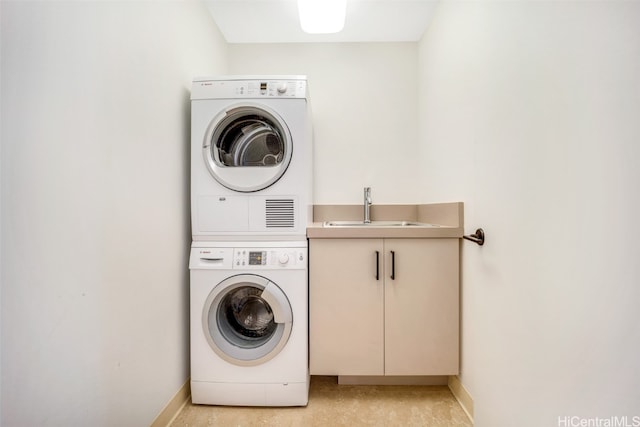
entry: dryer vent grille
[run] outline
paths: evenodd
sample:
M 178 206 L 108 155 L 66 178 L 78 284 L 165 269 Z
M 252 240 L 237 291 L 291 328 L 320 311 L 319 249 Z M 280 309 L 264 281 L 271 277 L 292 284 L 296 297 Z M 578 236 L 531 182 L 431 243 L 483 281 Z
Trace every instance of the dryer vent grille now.
M 293 199 L 266 199 L 266 228 L 295 228 L 295 208 Z

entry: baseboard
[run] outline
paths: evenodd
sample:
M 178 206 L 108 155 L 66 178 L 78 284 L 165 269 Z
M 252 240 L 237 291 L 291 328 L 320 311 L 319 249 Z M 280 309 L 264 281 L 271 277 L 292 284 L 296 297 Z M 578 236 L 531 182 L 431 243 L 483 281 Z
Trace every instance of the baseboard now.
M 473 424 L 474 414 L 474 405 L 472 397 L 469 393 L 464 387 L 460 380 L 461 379 L 457 376 L 450 376 L 448 383 L 449 388 Z
M 153 422 L 150 427 L 167 427 L 175 418 L 189 400 L 191 394 L 190 389 L 190 377 L 175 394 L 156 418 Z
M 338 376 L 338 384 L 343 385 L 448 385 L 448 380 L 447 376 L 344 376 Z

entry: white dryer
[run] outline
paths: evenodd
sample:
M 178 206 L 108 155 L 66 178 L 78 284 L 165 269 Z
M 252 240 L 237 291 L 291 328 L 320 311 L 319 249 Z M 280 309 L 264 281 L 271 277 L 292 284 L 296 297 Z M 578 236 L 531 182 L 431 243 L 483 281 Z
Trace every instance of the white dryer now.
M 306 228 L 312 217 L 312 127 L 306 76 L 227 76 L 225 77 L 195 79 L 192 86 L 191 181 L 192 240 L 239 240 L 243 239 L 290 240 L 305 239 Z
M 308 306 L 307 241 L 271 242 L 228 242 L 210 243 L 197 241 L 192 244 L 190 260 L 191 388 L 192 402 L 196 404 L 256 406 L 303 406 L 307 404 L 309 387 L 308 354 Z

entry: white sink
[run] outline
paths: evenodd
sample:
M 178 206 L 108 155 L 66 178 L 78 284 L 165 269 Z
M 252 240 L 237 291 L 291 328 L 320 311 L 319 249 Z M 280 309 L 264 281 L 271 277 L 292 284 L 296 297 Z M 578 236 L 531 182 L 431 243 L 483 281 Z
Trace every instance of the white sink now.
M 327 221 L 323 223 L 323 227 L 400 227 L 423 228 L 436 228 L 442 226 L 435 224 L 424 223 L 413 221 L 371 221 L 370 223 L 366 223 L 363 221 Z

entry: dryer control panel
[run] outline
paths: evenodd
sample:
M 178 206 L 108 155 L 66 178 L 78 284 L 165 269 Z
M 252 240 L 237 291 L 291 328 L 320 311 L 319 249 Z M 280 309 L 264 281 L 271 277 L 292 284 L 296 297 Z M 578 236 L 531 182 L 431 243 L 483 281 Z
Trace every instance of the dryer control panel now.
M 280 269 L 284 268 L 291 269 L 303 269 L 307 267 L 306 250 L 299 248 L 235 248 L 233 258 L 233 268 L 236 269 Z
M 292 76 L 288 78 L 267 78 L 229 80 L 207 79 L 193 80 L 191 99 L 228 99 L 257 98 L 305 98 L 308 96 L 307 91 L 307 82 L 304 76 Z

